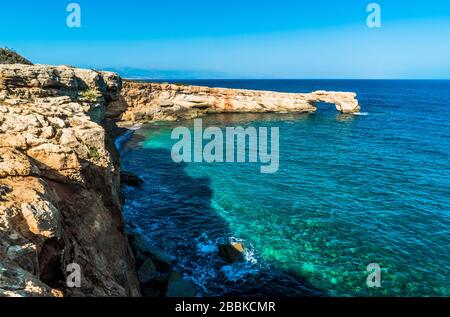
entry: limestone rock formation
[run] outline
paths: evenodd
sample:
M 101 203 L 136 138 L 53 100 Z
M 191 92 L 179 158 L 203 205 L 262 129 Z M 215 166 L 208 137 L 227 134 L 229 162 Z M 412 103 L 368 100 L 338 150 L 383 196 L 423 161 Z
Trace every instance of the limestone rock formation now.
M 138 296 L 140 292 L 134 261 L 124 233 L 119 194 L 119 161 L 114 153 L 113 142 L 105 131 L 104 113 L 108 104 L 119 99 L 121 80 L 116 74 L 77 69 L 63 66 L 57 67 L 37 65 L 33 66 L 14 64 L 0 66 L 0 296 Z M 77 263 L 81 269 L 81 288 L 69 288 L 66 283 L 67 268 L 70 263 Z
M 124 81 L 121 96 L 121 100 L 111 103 L 107 110 L 107 116 L 112 117 L 119 117 L 122 121 L 130 123 L 163 120 L 191 119 L 209 113 L 220 113 L 231 112 L 235 113 L 250 112 L 316 112 L 316 103 L 322 102 L 335 104 L 337 110 L 343 113 L 354 113 L 360 110 L 355 93 L 318 91 L 306 94 L 292 93 L 283 93 L 266 91 L 246 90 L 204 87 L 158 83 L 144 83 Z
M 132 251 L 125 235 L 121 209 L 119 157 L 114 145 L 114 120 L 131 123 L 192 118 L 210 113 L 231 112 L 314 112 L 316 102 L 334 103 L 339 111 L 349 114 L 360 110 L 354 93 L 317 91 L 309 94 L 295 94 L 176 85 L 125 82 L 122 89 L 122 80 L 117 74 L 62 66 L 12 64 L 0 66 L 0 296 L 139 296 L 141 288 L 145 295 L 194 296 L 196 291 L 189 281 L 171 269 L 174 259 L 146 247 L 142 239 L 131 237 Z M 81 269 L 81 287 L 71 288 L 65 281 L 71 272 L 66 269 L 75 262 Z M 244 251 L 238 246 L 233 246 L 233 250 L 224 250 L 234 261 Z M 128 177 L 128 182 L 141 183 L 137 178 Z M 140 288 L 137 271 L 144 287 Z

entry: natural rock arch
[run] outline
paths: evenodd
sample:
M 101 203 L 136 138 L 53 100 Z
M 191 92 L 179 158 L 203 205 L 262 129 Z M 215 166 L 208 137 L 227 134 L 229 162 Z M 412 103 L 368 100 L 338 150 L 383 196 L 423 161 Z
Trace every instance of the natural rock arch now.
M 145 122 L 155 120 L 167 120 L 190 119 L 209 113 L 239 113 L 290 112 L 316 112 L 316 102 L 323 102 L 335 104 L 337 110 L 343 113 L 352 113 L 359 112 L 360 108 L 355 93 L 347 92 L 338 92 L 318 91 L 311 93 L 286 93 L 267 91 L 236 89 L 216 88 L 158 83 L 143 83 L 128 81 L 124 81 L 122 92 L 122 103 L 117 103 L 108 110 L 112 113 L 120 114 L 120 120 L 128 122 Z

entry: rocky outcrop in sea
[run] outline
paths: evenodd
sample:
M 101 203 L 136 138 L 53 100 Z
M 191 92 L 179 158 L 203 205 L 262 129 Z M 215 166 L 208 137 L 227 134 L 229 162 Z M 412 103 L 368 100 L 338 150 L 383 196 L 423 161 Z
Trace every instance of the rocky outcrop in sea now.
M 318 91 L 304 94 L 300 93 L 285 93 L 266 91 L 237 89 L 215 88 L 177 84 L 159 83 L 147 83 L 124 81 L 120 100 L 114 102 L 108 107 L 107 114 L 112 117 L 118 117 L 122 121 L 129 124 L 162 120 L 169 120 L 190 119 L 213 113 L 252 113 L 271 112 L 275 113 L 292 112 L 313 112 L 317 110 L 316 103 L 321 102 L 335 104 L 337 110 L 343 113 L 352 113 L 359 112 L 360 108 L 355 93 L 347 92 L 340 92 Z

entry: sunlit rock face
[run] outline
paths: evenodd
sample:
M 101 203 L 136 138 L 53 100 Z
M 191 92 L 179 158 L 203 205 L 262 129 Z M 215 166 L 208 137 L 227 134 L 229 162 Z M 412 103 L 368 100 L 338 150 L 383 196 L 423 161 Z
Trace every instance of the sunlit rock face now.
M 108 104 L 119 99 L 121 79 L 112 73 L 78 69 L 62 66 L 40 66 L 14 65 L 0 65 L 0 296 L 139 296 L 139 289 L 134 264 L 123 229 L 119 191 L 119 163 L 112 146 L 112 141 L 105 129 L 104 113 Z M 69 273 L 66 266 L 76 262 L 81 268 L 81 288 L 68 288 L 65 281 Z
M 306 94 L 234 89 L 216 88 L 158 83 L 140 83 L 128 81 L 124 81 L 120 100 L 111 104 L 107 111 L 108 115 L 118 117 L 125 122 L 145 122 L 155 120 L 167 120 L 190 119 L 210 113 L 279 112 L 316 112 L 316 102 L 323 102 L 335 104 L 337 110 L 343 113 L 354 113 L 360 110 L 355 94 L 348 92 L 336 92 L 318 91 Z

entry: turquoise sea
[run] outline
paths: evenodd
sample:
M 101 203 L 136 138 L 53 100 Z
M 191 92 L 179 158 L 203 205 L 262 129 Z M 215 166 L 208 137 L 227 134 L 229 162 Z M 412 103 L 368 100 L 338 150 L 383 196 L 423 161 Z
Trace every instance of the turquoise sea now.
M 146 181 L 142 188 L 124 188 L 126 195 L 125 216 L 128 227 L 136 227 L 146 235 L 153 246 L 178 258 L 178 269 L 196 283 L 204 296 L 226 295 L 327 296 L 450 296 L 450 81 L 218 80 L 186 81 L 186 83 L 218 87 L 242 88 L 294 92 L 325 90 L 356 91 L 362 108 L 360 115 L 343 115 L 336 112 L 333 105 L 320 104 L 316 114 L 241 114 L 213 115 L 203 118 L 203 125 L 223 128 L 233 126 L 280 127 L 280 168 L 276 174 L 260 174 L 260 163 L 174 163 L 171 158 L 171 147 L 176 141 L 170 138 L 171 130 L 178 126 L 192 127 L 194 121 L 166 122 L 148 124 L 122 140 L 120 147 L 123 169 L 135 173 Z M 246 247 L 246 262 L 228 265 L 217 255 L 217 245 L 231 240 L 243 242 Z M 370 288 L 366 286 L 367 265 L 377 262 L 381 268 L 381 288 Z

